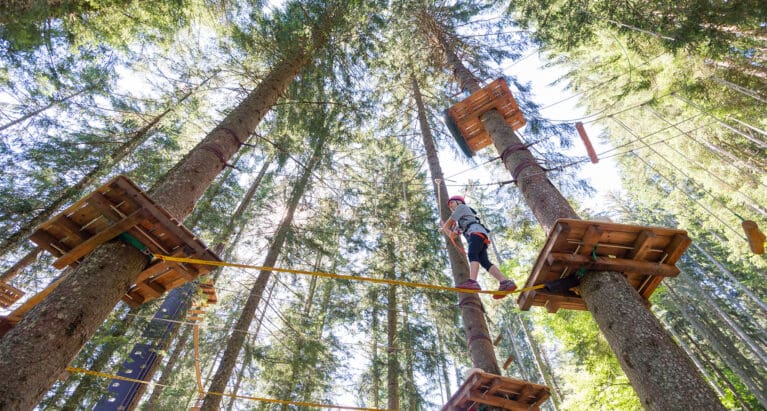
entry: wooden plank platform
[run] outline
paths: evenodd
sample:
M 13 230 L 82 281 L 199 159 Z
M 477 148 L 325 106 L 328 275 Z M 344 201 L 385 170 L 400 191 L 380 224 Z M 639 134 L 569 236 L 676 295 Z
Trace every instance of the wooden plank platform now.
M 23 291 L 4 282 L 0 282 L 0 307 L 4 308 L 8 308 L 26 294 Z
M 55 268 L 76 267 L 82 259 L 100 245 L 124 233 L 129 234 L 148 248 L 151 253 L 217 261 L 221 261 L 206 245 L 154 201 L 127 177 L 120 175 L 110 181 L 38 227 L 29 238 L 38 245 L 58 258 L 53 264 Z M 211 271 L 214 267 L 205 265 L 155 261 L 142 272 L 123 298 L 128 305 L 137 306 L 156 298 L 168 291 Z
M 560 219 L 555 223 L 524 287 L 529 287 L 545 283 L 569 276 L 582 268 L 592 271 L 615 271 L 624 273 L 628 281 L 640 294 L 647 301 L 664 277 L 678 276 L 679 270 L 675 265 L 691 242 L 686 231 L 676 229 L 618 224 L 609 222 L 568 219 Z M 577 293 L 550 293 L 543 289 L 523 292 L 517 300 L 521 310 L 529 310 L 531 306 L 542 306 L 552 313 L 561 308 L 579 310 L 587 310 L 586 305 Z
M 542 403 L 547 400 L 551 393 L 547 386 L 531 383 L 525 381 L 483 372 L 476 369 L 463 383 L 442 409 L 442 411 L 465 411 L 474 410 L 476 405 L 484 404 L 508 410 L 528 410 L 532 411 L 539 410 Z
M 476 152 L 493 143 L 480 120 L 480 116 L 491 109 L 496 109 L 513 129 L 518 129 L 525 125 L 526 121 L 509 89 L 505 79 L 499 78 L 481 89 L 473 93 L 467 98 L 448 109 L 447 113 L 456 125 L 471 151 Z

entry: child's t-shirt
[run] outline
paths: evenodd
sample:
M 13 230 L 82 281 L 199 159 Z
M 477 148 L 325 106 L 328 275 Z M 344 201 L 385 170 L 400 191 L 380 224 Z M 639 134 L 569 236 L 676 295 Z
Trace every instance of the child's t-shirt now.
M 459 204 L 453 212 L 450 218 L 457 222 L 461 229 L 467 237 L 471 234 L 477 232 L 487 235 L 490 233 L 479 223 L 479 220 L 472 210 L 465 204 Z

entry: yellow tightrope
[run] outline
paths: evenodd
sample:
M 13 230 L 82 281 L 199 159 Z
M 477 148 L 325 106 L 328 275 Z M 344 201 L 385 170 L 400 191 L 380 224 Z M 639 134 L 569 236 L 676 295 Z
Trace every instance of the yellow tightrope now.
M 257 397 L 236 395 L 234 394 L 212 392 L 208 392 L 207 394 L 227 397 L 239 399 L 244 399 L 279 404 L 294 405 L 327 409 L 342 409 L 349 410 L 372 411 L 396 411 L 396 410 L 372 408 L 357 407 L 315 403 L 281 400 Z
M 421 288 L 466 293 L 480 293 L 497 295 L 501 294 L 505 295 L 539 289 L 545 287 L 545 283 L 512 291 L 473 290 L 431 284 L 411 282 L 390 279 L 355 276 L 313 271 L 260 266 L 198 259 L 168 256 L 153 253 L 153 257 L 167 261 L 186 263 L 217 266 L 242 268 L 269 271 L 282 272 L 295 274 L 316 276 L 320 277 L 369 282 L 383 284 L 398 285 L 417 288 Z
M 292 401 L 240 395 L 226 393 L 212 392 L 206 394 L 228 397 L 232 398 L 266 402 L 271 403 L 303 406 L 328 409 L 340 409 L 366 411 L 393 411 L 395 410 L 346 406 L 340 405 Z M 151 384 L 163 387 L 168 387 L 170 386 L 142 380 L 134 379 L 86 369 L 73 367 L 67 367 L 65 371 L 79 373 L 101 377 L 110 379 L 114 379 L 145 384 Z

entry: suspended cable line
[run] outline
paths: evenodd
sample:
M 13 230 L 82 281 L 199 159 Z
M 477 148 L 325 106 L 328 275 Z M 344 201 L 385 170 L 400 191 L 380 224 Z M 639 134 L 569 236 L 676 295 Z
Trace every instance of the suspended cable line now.
M 667 163 L 680 174 L 692 182 L 693 186 L 697 185 L 699 189 L 700 189 L 711 197 L 715 201 L 719 203 L 722 207 L 729 211 L 734 215 L 739 218 L 741 217 L 724 202 L 704 187 L 700 185 L 691 177 L 658 151 L 653 148 L 649 145 L 643 142 L 645 146 Z M 633 130 L 620 120 L 614 117 L 613 120 L 623 127 L 626 131 L 635 136 Z
M 759 202 L 746 194 L 739 191 L 740 189 L 735 187 L 720 177 L 715 173 L 711 172 L 708 168 L 696 160 L 686 156 L 685 154 L 665 141 L 663 141 L 666 146 L 688 162 L 694 164 L 716 180 L 730 188 L 733 192 L 739 194 L 747 200 L 749 206 L 764 217 L 767 217 L 767 210 L 762 209 L 759 205 Z M 653 108 L 648 108 L 652 113 L 661 120 L 669 124 L 669 121 Z
M 714 213 L 698 200 L 684 190 L 671 179 L 662 173 L 641 156 L 634 153 L 636 158 L 643 162 L 646 165 L 653 170 L 661 177 L 666 180 L 674 187 L 684 194 L 691 200 L 701 206 L 706 212 L 717 220 L 725 226 L 728 229 L 732 231 L 738 237 L 744 240 L 748 240 L 740 232 L 734 229 L 727 223 Z
M 681 97 L 674 93 L 675 98 L 684 102 L 690 106 L 693 107 L 702 113 L 712 118 L 719 124 L 725 128 L 737 134 L 764 149 L 767 149 L 767 143 L 757 139 L 733 127 L 717 117 L 704 108 L 690 101 L 683 97 Z

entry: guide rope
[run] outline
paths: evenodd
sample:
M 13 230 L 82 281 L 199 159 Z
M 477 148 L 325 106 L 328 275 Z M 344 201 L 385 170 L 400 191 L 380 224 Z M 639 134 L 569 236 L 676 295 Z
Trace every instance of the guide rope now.
M 242 268 L 267 271 L 282 272 L 301 275 L 308 275 L 326 278 L 332 278 L 346 280 L 368 282 L 380 284 L 397 285 L 408 287 L 467 293 L 502 294 L 506 294 L 519 293 L 543 288 L 546 284 L 541 284 L 512 291 L 482 290 L 474 290 L 451 287 L 433 284 L 411 282 L 393 279 L 366 277 L 314 271 L 260 266 L 236 263 L 169 256 L 158 254 L 152 254 L 156 258 L 166 261 L 186 263 L 205 265 Z

